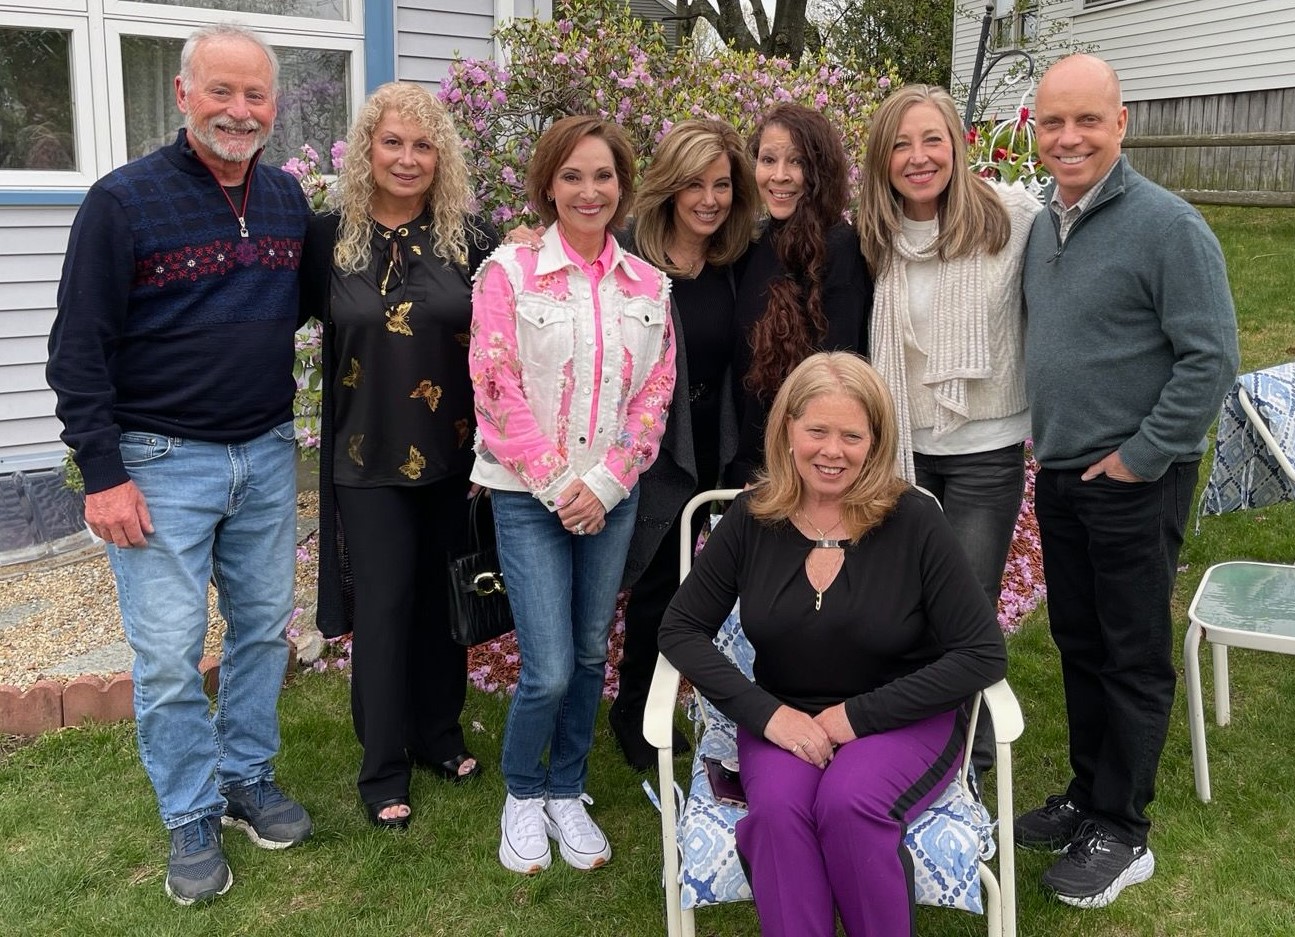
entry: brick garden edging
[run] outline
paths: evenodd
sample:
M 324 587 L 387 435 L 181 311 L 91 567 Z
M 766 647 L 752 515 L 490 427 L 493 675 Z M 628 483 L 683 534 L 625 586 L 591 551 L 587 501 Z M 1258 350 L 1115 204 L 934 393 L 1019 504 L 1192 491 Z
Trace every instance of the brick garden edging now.
M 79 727 L 88 722 L 107 723 L 133 719 L 133 681 L 130 673 L 122 672 L 107 678 L 93 674 L 77 676 L 66 683 L 50 679 L 42 679 L 25 689 L 10 685 L 0 686 L 0 734 L 19 736 L 35 736 L 66 727 Z M 207 694 L 214 697 L 219 684 L 219 658 L 205 655 L 199 665 Z

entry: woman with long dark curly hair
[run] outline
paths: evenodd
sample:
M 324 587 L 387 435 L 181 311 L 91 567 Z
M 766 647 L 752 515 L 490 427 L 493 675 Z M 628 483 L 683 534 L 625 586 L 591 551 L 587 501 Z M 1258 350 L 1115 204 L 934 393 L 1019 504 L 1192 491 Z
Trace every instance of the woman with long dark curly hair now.
M 737 320 L 745 338 L 739 341 L 733 371 L 740 425 L 737 456 L 725 474 L 729 484 L 745 485 L 761 466 L 764 425 L 770 403 L 784 379 L 807 356 L 823 349 L 867 352 L 868 318 L 872 303 L 872 283 L 853 231 L 843 217 L 849 200 L 849 163 L 839 133 L 820 113 L 796 104 L 781 104 L 768 111 L 751 141 L 757 185 L 769 216 L 767 226 L 752 249 L 737 294 Z

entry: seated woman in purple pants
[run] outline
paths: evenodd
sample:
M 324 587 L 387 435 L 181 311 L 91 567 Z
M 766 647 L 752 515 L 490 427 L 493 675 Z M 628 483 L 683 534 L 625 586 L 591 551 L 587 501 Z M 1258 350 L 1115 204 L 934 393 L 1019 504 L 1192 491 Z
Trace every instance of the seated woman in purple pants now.
M 833 937 L 838 913 L 848 935 L 890 936 L 915 933 L 911 858 L 902 844 L 906 824 L 923 811 L 955 776 L 964 742 L 967 698 L 1005 676 L 1007 652 L 993 612 L 937 503 L 912 488 L 895 473 L 897 432 L 891 397 L 875 370 L 851 352 L 812 354 L 791 373 L 776 396 L 766 427 L 765 470 L 753 488 L 736 498 L 670 605 L 660 630 L 660 651 L 737 726 L 740 769 L 750 811 L 737 825 L 737 844 L 749 872 L 763 936 Z M 756 651 L 753 684 L 717 650 L 711 641 L 739 597 L 744 631 Z

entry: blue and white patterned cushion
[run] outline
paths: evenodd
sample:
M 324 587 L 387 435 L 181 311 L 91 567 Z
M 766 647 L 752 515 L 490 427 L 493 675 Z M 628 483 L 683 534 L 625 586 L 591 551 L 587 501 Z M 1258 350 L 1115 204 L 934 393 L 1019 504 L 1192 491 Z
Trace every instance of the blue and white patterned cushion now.
M 679 845 L 681 853 L 681 904 L 686 909 L 753 897 L 736 853 L 735 826 L 746 810 L 716 803 L 706 778 L 702 758 L 737 758 L 736 728 L 706 700 L 702 701 L 705 729 L 695 749 L 689 794 L 679 821 Z M 983 913 L 977 859 L 991 859 L 997 847 L 993 837 L 994 824 L 986 809 L 956 780 L 910 826 L 904 841 L 912 856 L 916 902 Z M 715 639 L 717 646 L 751 678 L 755 653 L 740 628 L 738 608 L 734 609 Z
M 1288 459 L 1295 461 L 1295 362 L 1240 375 L 1221 406 L 1212 469 L 1200 502 L 1200 515 L 1221 514 L 1236 510 L 1260 508 L 1283 501 L 1295 500 L 1295 487 L 1254 429 L 1239 402 L 1239 389 L 1245 389 L 1259 415 Z

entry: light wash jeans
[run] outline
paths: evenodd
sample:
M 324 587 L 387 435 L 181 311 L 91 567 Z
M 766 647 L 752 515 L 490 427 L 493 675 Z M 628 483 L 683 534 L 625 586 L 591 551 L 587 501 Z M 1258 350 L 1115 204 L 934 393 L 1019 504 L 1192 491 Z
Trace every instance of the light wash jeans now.
M 108 545 L 126 636 L 135 653 L 134 701 L 140 757 L 156 791 L 163 823 L 171 830 L 202 816 L 223 814 L 226 805 L 220 791 L 273 777 L 271 761 L 279 747 L 277 702 L 287 663 L 286 625 L 292 608 L 295 559 L 295 447 L 291 421 L 241 444 L 210 443 L 143 432 L 123 432 L 120 448 L 127 471 L 145 498 L 155 530 L 145 547 L 124 549 Z M 216 709 L 211 710 L 198 669 L 208 625 L 208 582 L 214 579 L 226 625 Z
M 636 515 L 638 486 L 606 516 L 606 526 L 597 535 L 577 536 L 565 531 L 559 518 L 529 493 L 494 490 L 492 496 L 500 563 L 514 617 L 522 669 L 506 720 L 501 767 L 508 792 L 519 798 L 574 798 L 583 793 L 597 712 L 604 682 L 609 631 Z M 547 769 L 542 761 L 546 747 L 550 753 Z

